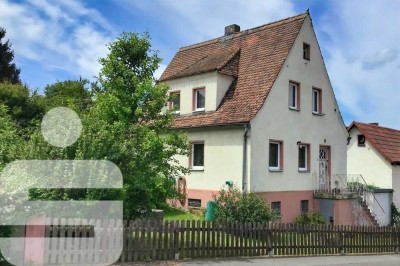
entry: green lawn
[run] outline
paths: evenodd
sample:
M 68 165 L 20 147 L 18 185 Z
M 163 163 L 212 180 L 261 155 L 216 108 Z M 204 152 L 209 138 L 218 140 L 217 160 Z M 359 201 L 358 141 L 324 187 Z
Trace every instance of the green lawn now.
M 164 210 L 164 220 L 168 221 L 177 220 L 198 220 L 203 221 L 204 219 L 204 217 L 187 211 L 176 209 L 171 208 L 171 209 Z

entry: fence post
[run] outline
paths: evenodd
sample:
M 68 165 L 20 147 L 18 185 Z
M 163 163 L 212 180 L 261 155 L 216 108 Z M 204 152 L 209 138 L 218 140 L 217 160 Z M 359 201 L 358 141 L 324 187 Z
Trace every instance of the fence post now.
M 392 227 L 392 230 L 395 230 L 397 234 L 396 235 L 397 243 L 395 252 L 396 252 L 397 255 L 399 253 L 400 245 L 400 227 L 395 226 L 397 227 Z
M 339 247 L 340 255 L 345 255 L 344 248 L 344 238 L 343 225 L 335 225 L 336 229 L 338 230 L 339 238 Z
M 173 247 L 175 260 L 179 260 L 180 259 L 179 242 L 179 232 L 180 230 L 179 221 L 173 221 L 171 225 L 172 227 L 173 225 L 173 231 L 174 235 L 173 236 L 174 240 L 173 241 Z
M 273 255 L 274 257 L 273 242 L 272 244 L 273 238 L 273 236 L 271 231 L 274 231 L 275 227 L 275 224 L 268 223 L 264 224 L 266 225 L 267 241 L 268 252 L 268 256 L 272 257 Z

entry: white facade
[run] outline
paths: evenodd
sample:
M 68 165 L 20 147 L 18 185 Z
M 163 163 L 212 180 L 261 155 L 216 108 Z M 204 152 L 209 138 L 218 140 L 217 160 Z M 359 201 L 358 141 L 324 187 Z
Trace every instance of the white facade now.
M 228 181 L 232 181 L 241 188 L 243 184 L 242 180 L 244 176 L 244 188 L 255 192 L 278 193 L 271 196 L 277 201 L 282 201 L 282 208 L 292 207 L 293 211 L 287 216 L 290 221 L 300 213 L 300 208 L 293 208 L 293 202 L 310 201 L 310 209 L 314 208 L 312 189 L 319 170 L 318 158 L 321 145 L 330 148 L 329 163 L 329 170 L 330 174 L 341 173 L 346 173 L 346 160 L 347 131 L 342 120 L 310 19 L 307 17 L 272 87 L 264 104 L 250 123 L 246 138 L 247 144 L 244 149 L 244 143 L 245 125 L 196 128 L 186 130 L 190 141 L 204 141 L 204 170 L 191 170 L 190 175 L 186 177 L 188 190 L 205 191 L 218 191 Z M 180 115 L 187 115 L 193 113 L 193 88 L 205 87 L 205 112 L 213 111 L 217 109 L 227 90 L 234 79 L 216 72 L 212 72 L 166 81 L 172 91 L 180 91 Z M 269 140 L 278 140 L 283 142 L 283 156 L 284 166 L 282 171 L 269 172 Z M 300 84 L 300 110 L 289 110 L 289 81 L 294 81 Z M 298 141 L 309 145 L 309 169 L 303 172 L 299 172 Z M 312 94 L 313 88 L 317 88 L 321 91 L 322 112 L 318 114 L 312 114 Z M 303 43 L 310 44 L 310 60 L 303 59 Z M 190 166 L 189 158 L 180 156 L 178 161 L 184 166 Z M 280 193 L 285 191 L 298 193 L 293 196 Z M 204 198 L 201 206 L 205 205 Z
M 180 91 L 180 104 L 181 102 L 180 111 L 181 115 L 189 114 L 193 114 L 193 89 L 200 88 L 205 88 L 205 112 L 214 111 L 217 109 L 225 94 L 233 80 L 233 77 L 228 76 L 220 74 L 217 71 L 213 72 L 185 77 L 177 79 L 166 81 L 165 83 L 169 85 L 171 91 Z
M 251 169 L 250 180 L 251 186 L 256 192 L 275 191 L 296 191 L 313 190 L 314 174 L 318 175 L 318 157 L 320 145 L 329 146 L 331 151 L 331 174 L 346 173 L 346 146 L 347 132 L 340 116 L 338 107 L 335 98 L 323 61 L 315 35 L 309 18 L 307 18 L 270 92 L 263 107 L 251 122 L 252 133 L 251 142 L 252 149 L 251 158 Z M 279 140 L 283 142 L 284 164 L 282 172 L 270 172 L 268 168 L 269 140 Z M 308 172 L 298 172 L 298 141 L 310 144 L 310 168 Z M 300 83 L 300 111 L 292 110 L 288 108 L 289 96 L 289 81 L 294 81 Z M 316 115 L 312 113 L 312 90 L 314 86 L 322 91 L 322 115 Z M 303 59 L 302 51 L 303 42 L 310 44 L 311 52 L 311 61 Z
M 242 184 L 242 174 L 243 134 L 244 130 L 243 127 L 235 126 L 237 127 L 226 127 L 202 129 L 193 129 L 188 132 L 188 137 L 190 141 L 204 141 L 204 170 L 191 170 L 190 175 L 186 177 L 188 186 L 189 189 L 208 190 L 217 191 L 224 185 L 226 181 L 232 181 L 240 187 Z M 179 156 L 178 159 L 181 165 L 189 167 L 189 157 Z
M 358 146 L 358 136 L 363 134 L 354 126 L 349 133 L 351 138 L 350 142 L 347 148 L 347 174 L 361 174 L 367 183 L 369 185 L 373 185 L 380 188 L 392 189 L 392 166 L 366 139 L 365 146 Z

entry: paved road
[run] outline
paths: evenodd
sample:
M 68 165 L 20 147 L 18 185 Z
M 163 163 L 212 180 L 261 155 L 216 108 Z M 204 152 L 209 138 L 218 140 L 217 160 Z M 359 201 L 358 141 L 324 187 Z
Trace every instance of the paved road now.
M 224 259 L 202 260 L 170 261 L 164 261 L 149 263 L 118 264 L 121 265 L 152 265 L 175 266 L 203 266 L 207 265 L 218 266 L 273 266 L 315 266 L 334 265 L 357 266 L 400 266 L 400 254 L 392 254 L 388 255 L 382 255 L 346 256 L 331 256 L 309 257 L 274 258 L 265 257 L 265 258 L 238 259 L 222 260 Z

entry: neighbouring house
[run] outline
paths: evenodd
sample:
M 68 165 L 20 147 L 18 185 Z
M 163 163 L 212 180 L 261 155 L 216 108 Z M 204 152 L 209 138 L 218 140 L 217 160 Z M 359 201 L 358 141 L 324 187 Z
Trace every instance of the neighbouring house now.
M 400 130 L 383 127 L 376 123 L 362 123 L 354 121 L 348 128 L 349 135 L 351 139 L 348 146 L 347 171 L 349 173 L 361 174 L 367 184 L 377 187 L 382 191 L 382 189 L 393 189 L 393 201 L 397 207 L 400 207 Z
M 348 133 L 343 122 L 316 37 L 310 16 L 308 12 L 251 29 L 241 31 L 238 25 L 227 26 L 222 37 L 184 47 L 178 51 L 158 81 L 168 84 L 175 99 L 168 105 L 175 113 L 173 128 L 187 132 L 192 145 L 191 156 L 178 158 L 181 164 L 190 168 L 191 174 L 181 179 L 186 185 L 187 200 L 183 203 L 184 207 L 204 207 L 225 183 L 237 183 L 245 191 L 253 191 L 265 197 L 273 209 L 281 212 L 281 222 L 292 222 L 302 213 L 327 207 L 323 214 L 326 220 L 341 224 L 351 221 L 351 205 L 347 204 L 343 212 L 339 214 L 341 207 L 330 194 L 316 193 L 321 190 L 332 191 L 336 173 L 345 174 L 347 167 L 347 141 Z

